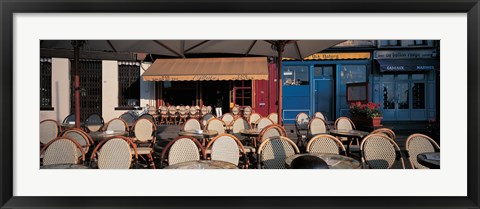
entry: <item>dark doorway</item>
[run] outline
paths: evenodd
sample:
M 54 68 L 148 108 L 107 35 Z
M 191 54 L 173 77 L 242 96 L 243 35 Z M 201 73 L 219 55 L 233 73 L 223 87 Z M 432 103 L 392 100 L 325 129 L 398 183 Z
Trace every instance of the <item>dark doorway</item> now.
M 177 81 L 171 82 L 166 80 L 163 84 L 163 98 L 166 105 L 182 106 L 185 105 L 194 106 L 196 98 L 196 89 L 197 81 Z
M 222 113 L 226 113 L 229 112 L 229 93 L 231 89 L 230 85 L 230 81 L 203 81 L 202 83 L 201 81 L 202 97 L 203 105 L 210 106 L 212 106 L 212 112 L 215 116 L 215 109 L 217 102 L 218 95 L 223 98 L 222 99 Z M 219 94 L 216 94 L 218 90 Z

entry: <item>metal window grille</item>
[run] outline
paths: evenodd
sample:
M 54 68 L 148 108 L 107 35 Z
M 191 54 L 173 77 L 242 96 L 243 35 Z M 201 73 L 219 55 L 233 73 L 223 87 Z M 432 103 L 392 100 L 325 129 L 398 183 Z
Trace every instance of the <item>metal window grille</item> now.
M 140 64 L 137 62 L 119 61 L 118 72 L 119 87 L 118 96 L 119 107 L 125 107 L 140 106 Z
M 80 60 L 79 62 L 78 71 L 77 71 L 80 78 L 80 112 L 81 120 L 86 119 L 90 114 L 97 113 L 102 115 L 102 61 L 94 60 Z M 75 108 L 75 103 L 74 80 L 74 70 L 75 64 L 73 60 L 71 60 L 70 77 L 71 75 L 70 85 L 71 93 L 70 112 L 74 114 Z
M 51 83 L 52 69 L 51 58 L 41 58 L 40 61 L 40 108 L 51 108 L 52 106 L 52 98 Z

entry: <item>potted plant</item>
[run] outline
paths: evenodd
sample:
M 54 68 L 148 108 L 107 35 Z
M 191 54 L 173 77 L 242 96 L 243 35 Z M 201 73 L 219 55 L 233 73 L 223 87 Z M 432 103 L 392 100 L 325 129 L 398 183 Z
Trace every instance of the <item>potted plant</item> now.
M 382 114 L 379 109 L 380 105 L 372 102 L 370 102 L 363 104 L 360 102 L 355 102 L 350 105 L 350 112 L 352 121 L 357 125 L 362 126 L 366 126 L 374 128 L 374 129 L 382 126 L 381 121 L 383 119 Z

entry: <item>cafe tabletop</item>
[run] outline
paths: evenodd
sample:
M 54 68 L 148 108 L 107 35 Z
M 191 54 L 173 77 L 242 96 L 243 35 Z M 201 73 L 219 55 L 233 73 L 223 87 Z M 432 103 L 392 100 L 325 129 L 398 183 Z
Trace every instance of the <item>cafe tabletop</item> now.
M 201 130 L 201 132 L 197 132 L 197 130 L 180 130 L 178 133 L 178 135 L 183 136 L 191 136 L 198 139 L 201 139 L 214 137 L 218 135 L 218 132 L 214 130 Z
M 89 134 L 94 141 L 97 142 L 101 141 L 113 136 L 127 136 L 128 134 L 128 132 L 127 131 L 119 130 L 108 130 L 104 131 L 90 132 Z
M 238 132 L 242 135 L 243 135 L 251 137 L 255 137 L 259 136 L 259 135 L 261 131 L 262 130 L 254 128 L 252 129 L 243 129 Z
M 312 155 L 310 156 L 315 156 L 320 158 L 326 162 L 330 169 L 356 169 L 361 168 L 361 164 L 359 161 L 349 157 L 343 155 L 324 153 L 303 153 L 299 154 L 293 155 L 285 159 L 285 164 L 287 168 L 290 168 L 292 161 L 297 158 L 301 156 Z
M 329 132 L 332 136 L 333 135 L 345 137 L 353 137 L 362 138 L 370 134 L 369 132 L 362 131 L 356 130 L 352 130 L 337 129 L 333 129 L 329 130 Z
M 165 167 L 165 169 L 237 169 L 239 168 L 235 165 L 231 163 L 222 161 L 212 160 L 198 160 L 196 161 L 190 161 L 176 164 Z
M 52 164 L 48 165 L 44 165 L 39 168 L 41 169 L 89 169 L 89 167 L 84 165 L 78 164 Z
M 439 169 L 440 167 L 440 152 L 427 152 L 425 153 L 421 153 L 417 155 L 417 160 L 420 164 L 425 166 L 429 168 L 435 169 Z

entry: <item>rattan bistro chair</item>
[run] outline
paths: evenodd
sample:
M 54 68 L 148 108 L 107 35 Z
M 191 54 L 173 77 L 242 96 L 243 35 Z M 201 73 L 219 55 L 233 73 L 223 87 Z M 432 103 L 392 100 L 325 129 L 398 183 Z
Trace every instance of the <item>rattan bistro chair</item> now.
M 40 152 L 41 160 L 43 160 L 43 165 L 62 164 L 80 164 L 85 161 L 85 154 L 80 144 L 74 140 L 67 137 L 58 137 L 48 142 Z
M 210 119 L 216 118 L 216 116 L 210 113 L 206 113 L 208 114 L 203 115 L 200 121 L 201 121 L 202 125 L 202 127 L 206 127 L 209 120 L 212 120 Z
M 102 129 L 104 124 L 104 120 L 101 115 L 97 113 L 92 113 L 94 114 L 89 115 L 85 121 L 85 129 L 90 132 L 94 132 L 98 131 Z
M 67 124 L 71 122 L 75 122 L 75 120 L 76 118 L 74 113 L 72 113 L 70 114 L 64 118 L 63 122 L 61 123 L 65 123 Z
M 262 117 L 256 121 L 256 128 L 260 130 L 261 130 L 267 126 L 270 125 L 275 124 L 268 118 L 266 117 Z
M 114 118 L 111 120 L 106 124 L 104 129 L 107 130 L 114 130 L 127 131 L 128 133 L 129 129 L 127 123 L 122 119 L 120 118 Z
M 217 131 L 219 135 L 225 133 L 225 124 L 221 119 L 215 118 L 213 118 L 209 120 L 205 129 L 208 130 L 212 130 Z
M 237 117 L 232 123 L 232 135 L 234 135 L 237 139 L 242 140 L 246 138 L 245 136 L 241 135 L 240 131 L 243 129 L 251 129 L 251 125 L 245 119 L 241 117 Z
M 281 124 L 279 122 L 278 114 L 276 113 L 271 113 L 266 117 L 273 121 L 273 123 L 277 124 Z
M 276 136 L 287 136 L 287 133 L 285 129 L 281 126 L 277 124 L 271 124 L 262 129 L 257 139 L 257 140 L 260 145 L 265 139 Z
M 179 119 L 178 124 L 182 124 L 186 122 L 188 115 L 188 110 L 185 106 L 181 106 L 179 110 Z
M 325 120 L 326 121 L 327 120 L 322 112 L 315 112 L 313 117 L 315 118 L 319 118 Z
M 271 137 L 264 140 L 258 149 L 258 158 L 259 156 L 258 164 L 258 168 L 273 169 L 285 169 L 285 159 L 300 152 L 299 149 L 293 141 L 286 137 L 280 136 L 274 136 L 276 137 Z
M 235 119 L 232 113 L 226 113 L 224 114 L 223 114 L 221 118 L 224 122 L 226 125 L 226 130 L 231 130 L 231 124 L 234 119 Z
M 248 165 L 245 149 L 241 143 L 237 138 L 232 135 L 228 134 L 220 134 L 212 139 L 207 145 L 206 150 L 210 150 L 210 156 L 211 160 L 218 160 L 222 161 L 229 162 L 238 166 L 240 157 L 243 157 L 245 160 L 244 165 Z
M 89 151 L 89 149 L 92 144 L 94 144 L 93 139 L 86 133 L 84 131 L 80 129 L 75 128 L 73 129 L 66 130 L 64 133 L 63 131 L 62 135 L 63 137 L 67 137 L 71 139 L 74 139 L 83 149 L 83 151 L 86 155 Z
M 168 124 L 168 119 L 169 117 L 168 112 L 168 108 L 165 106 L 161 106 L 160 109 L 160 120 L 159 124 Z
M 199 118 L 199 113 L 198 109 L 194 106 L 191 106 L 189 109 L 189 118 L 192 119 L 192 118 L 197 119 Z
M 154 116 L 148 113 L 145 113 L 141 115 L 137 118 L 137 120 L 143 118 L 148 119 L 154 123 L 155 124 L 157 123 Z
M 393 130 L 392 130 L 388 128 L 381 128 L 374 130 L 370 133 L 372 134 L 381 133 L 379 134 L 384 134 L 391 138 L 391 139 L 395 140 L 396 136 Z
M 172 105 L 173 106 L 169 106 L 168 108 L 169 120 L 168 119 L 167 124 L 173 124 L 177 125 L 177 117 L 178 117 L 177 113 L 177 109 L 176 107 Z
M 249 106 L 245 106 L 243 110 L 243 117 L 246 119 L 248 119 L 252 113 L 252 108 Z
M 97 167 L 100 169 L 129 169 L 133 167 L 132 165 L 136 166 L 138 155 L 136 150 L 136 146 L 134 145 L 133 141 L 128 138 L 121 136 L 112 136 L 98 144 L 92 153 L 90 160 L 90 167 Z
M 124 113 L 118 117 L 122 119 L 127 123 L 128 126 L 133 126 L 134 121 L 135 123 L 136 117 L 137 116 L 135 116 L 129 112 L 126 112 Z
M 206 155 L 204 147 L 195 138 L 188 136 L 178 136 L 167 144 L 161 155 L 161 160 L 160 166 L 163 167 L 165 163 L 167 165 L 172 165 L 184 162 L 192 161 L 196 160 L 205 159 Z
M 405 168 L 404 162 L 402 157 L 400 149 L 396 143 L 391 139 L 387 136 L 383 134 L 370 134 L 364 138 L 360 146 L 362 157 L 362 162 L 365 168 L 380 169 L 389 169 L 394 166 L 396 161 L 400 161 L 402 170 Z
M 41 146 L 42 146 L 49 143 L 49 142 L 57 137 L 61 131 L 60 128 L 60 126 L 57 121 L 49 119 L 48 119 L 40 122 L 40 142 Z
M 309 123 L 307 127 L 308 134 L 307 138 L 311 138 L 316 135 L 321 134 L 326 134 L 329 129 L 328 125 L 323 119 L 319 118 L 312 118 Z
M 426 167 L 420 164 L 417 160 L 417 155 L 421 153 L 428 152 L 439 152 L 440 148 L 439 146 L 434 140 L 427 136 L 422 134 L 412 134 L 407 138 L 406 143 L 406 149 L 411 166 L 416 169 L 428 169 L 428 167 Z
M 355 130 L 356 128 L 354 123 L 347 117 L 340 117 L 335 121 L 334 125 L 334 129 L 345 130 Z M 350 145 L 350 150 L 357 150 L 359 149 L 358 138 L 357 140 L 357 145 L 355 146 Z M 343 142 L 348 141 L 348 138 L 344 137 L 339 137 L 339 140 Z
M 240 110 L 238 106 L 234 106 L 231 110 L 231 112 L 235 118 L 240 116 Z
M 248 120 L 249 124 L 253 125 L 252 126 L 252 127 L 256 127 L 257 124 L 256 123 L 262 116 L 260 114 L 256 113 L 251 113 L 247 120 Z
M 148 166 L 152 166 L 155 170 L 155 166 L 153 156 L 154 151 L 153 146 L 155 145 L 156 133 L 156 126 L 154 122 L 149 119 L 145 118 L 139 118 L 134 124 L 133 129 L 134 137 L 133 139 L 135 143 L 136 147 L 136 151 L 141 158 L 146 161 Z M 145 156 L 149 159 L 147 160 L 142 156 Z
M 297 144 L 299 147 L 303 147 L 304 146 L 306 142 L 306 138 L 308 133 L 308 126 L 310 119 L 310 118 L 306 113 L 302 112 L 301 112 L 299 113 L 298 113 L 295 120 L 295 124 L 297 137 Z
M 194 118 L 191 118 L 187 120 L 183 125 L 182 130 L 201 130 L 203 129 L 201 124 L 198 120 Z
M 307 153 L 323 153 L 338 154 L 342 154 L 346 155 L 346 150 L 341 141 L 339 141 L 336 137 L 326 134 L 320 134 L 315 136 L 307 143 L 306 150 Z

